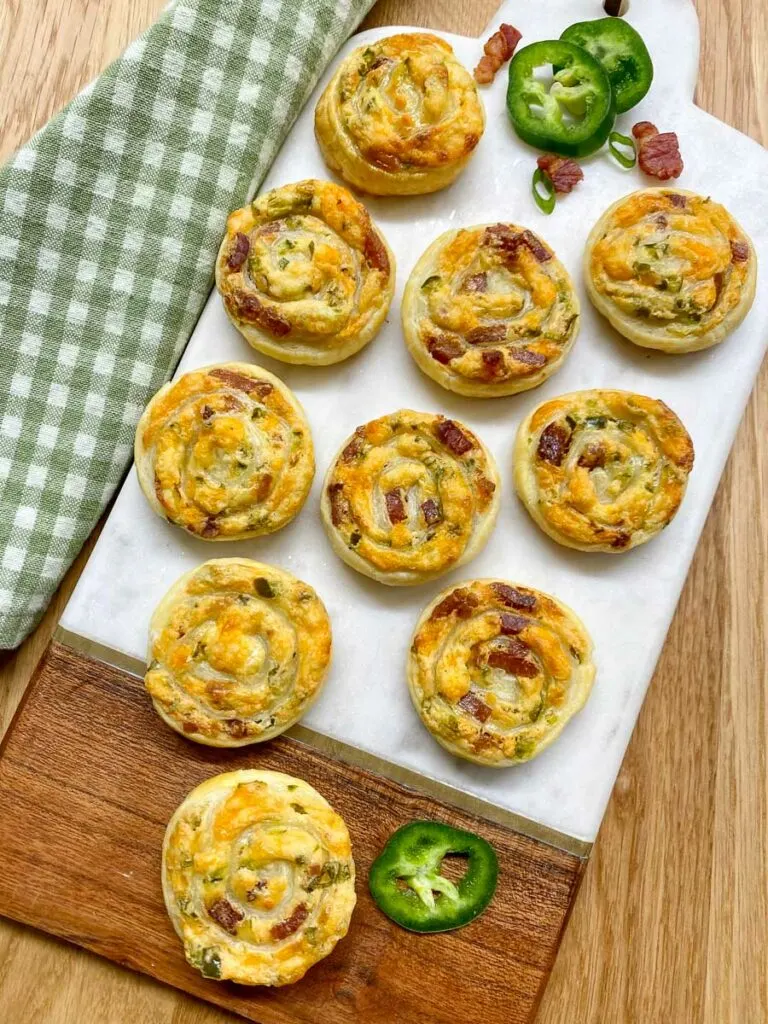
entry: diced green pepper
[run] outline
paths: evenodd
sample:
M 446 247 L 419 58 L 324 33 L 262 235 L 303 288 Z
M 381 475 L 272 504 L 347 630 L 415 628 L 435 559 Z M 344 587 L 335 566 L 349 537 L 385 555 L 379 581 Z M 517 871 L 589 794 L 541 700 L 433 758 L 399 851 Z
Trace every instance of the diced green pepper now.
M 653 79 L 653 64 L 645 43 L 636 30 L 622 18 L 608 17 L 574 24 L 562 33 L 561 38 L 586 50 L 602 65 L 609 79 L 614 95 L 616 109 L 619 114 L 635 106 L 647 94 Z
M 370 890 L 375 902 L 388 917 L 404 928 L 416 932 L 438 932 L 458 928 L 472 921 L 487 907 L 495 892 L 498 874 L 498 860 L 492 846 L 478 835 L 435 822 L 415 821 L 395 831 L 371 867 L 369 877 Z M 456 884 L 440 873 L 443 860 L 448 855 L 466 856 L 468 864 L 464 875 Z

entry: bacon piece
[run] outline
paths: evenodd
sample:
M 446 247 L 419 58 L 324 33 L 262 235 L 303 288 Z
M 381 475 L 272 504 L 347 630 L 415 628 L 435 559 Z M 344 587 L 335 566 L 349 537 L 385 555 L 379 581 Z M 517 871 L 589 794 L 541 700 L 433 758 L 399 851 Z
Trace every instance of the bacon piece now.
M 428 350 L 433 359 L 444 365 L 448 364 L 452 359 L 456 358 L 462 354 L 464 350 L 463 344 L 456 338 L 446 335 L 440 335 L 429 339 L 427 343 Z
M 539 670 L 535 663 L 530 660 L 530 648 L 522 641 L 514 637 L 503 637 L 498 642 L 498 646 L 494 647 L 488 655 L 487 662 L 490 667 L 499 668 L 510 674 L 527 678 L 532 678 L 539 674 Z
M 469 331 L 466 337 L 467 342 L 473 345 L 497 342 L 506 339 L 506 326 L 501 324 L 486 326 L 480 326 Z
M 352 438 L 343 450 L 340 456 L 340 462 L 348 463 L 354 460 L 361 451 L 364 444 L 364 436 L 362 432 L 362 428 L 357 428 Z
M 474 72 L 475 79 L 481 84 L 488 84 L 492 82 L 497 72 L 512 56 L 521 37 L 521 33 L 511 25 L 502 22 L 499 30 L 490 37 L 484 46 L 484 55 L 480 60 Z
M 386 493 L 385 498 L 387 513 L 391 523 L 394 524 L 400 523 L 405 521 L 407 517 L 406 511 L 399 491 L 395 490 Z
M 598 444 L 588 444 L 580 455 L 578 461 L 578 466 L 591 470 L 597 468 L 602 468 L 605 464 L 606 452 L 602 445 Z
M 677 135 L 673 132 L 659 133 L 655 125 L 650 122 L 642 121 L 633 126 L 632 133 L 638 144 L 638 162 L 641 169 L 647 174 L 663 181 L 679 177 L 683 170 L 684 166 L 680 153 Z
M 255 495 L 257 503 L 263 503 L 269 495 L 273 483 L 273 479 L 272 475 L 268 473 L 264 473 L 259 479 Z
M 226 719 L 224 723 L 225 727 L 230 735 L 235 739 L 245 738 L 248 732 L 246 723 L 240 719 L 236 718 Z
M 206 421 L 214 415 L 214 411 L 211 407 L 206 404 L 202 407 L 201 412 L 201 416 L 204 421 Z
M 659 214 L 655 219 L 655 224 L 661 229 L 666 229 L 669 223 L 667 217 L 663 214 Z
M 343 494 L 343 483 L 332 483 L 328 488 L 328 494 L 331 506 L 331 519 L 334 526 L 339 527 L 345 520 L 351 516 L 351 507 L 348 500 Z
M 376 231 L 371 228 L 367 232 L 364 243 L 363 254 L 366 261 L 373 269 L 379 270 L 386 274 L 389 272 L 390 266 L 388 254 L 385 246 L 382 240 Z
M 530 622 L 524 617 L 507 613 L 501 613 L 500 618 L 500 627 L 501 635 L 515 635 L 520 633 Z
M 209 916 L 219 924 L 224 930 L 233 935 L 237 933 L 237 924 L 244 918 L 244 914 L 237 908 L 223 898 L 219 898 L 207 908 Z
M 239 232 L 235 235 L 234 244 L 231 250 L 227 261 L 227 265 L 230 270 L 237 271 L 241 269 L 247 258 L 250 246 L 249 239 L 245 234 Z
M 494 349 L 482 351 L 483 375 L 488 378 L 494 378 L 502 374 L 505 368 L 505 364 L 503 354 L 501 351 Z
M 474 446 L 473 442 L 464 434 L 452 420 L 444 419 L 439 422 L 436 429 L 436 435 L 440 442 L 457 455 L 462 455 L 471 450 Z
M 571 435 L 567 428 L 558 423 L 551 423 L 542 431 L 537 449 L 537 458 L 556 466 L 561 465 L 570 447 Z
M 457 588 L 440 602 L 431 613 L 430 618 L 437 619 L 456 614 L 459 619 L 467 619 L 471 617 L 473 610 L 478 604 L 478 599 L 465 588 Z
M 272 926 L 270 930 L 270 936 L 277 941 L 284 939 L 296 932 L 307 918 L 309 913 L 307 906 L 303 903 L 298 905 L 289 918 Z
M 546 357 L 540 353 L 532 351 L 528 348 L 522 347 L 513 350 L 511 354 L 515 360 L 535 368 L 539 368 L 545 365 L 547 361 Z
M 431 526 L 441 521 L 442 518 L 439 506 L 433 499 L 428 499 L 420 505 L 421 509 L 426 525 Z
M 472 692 L 468 691 L 458 702 L 458 706 L 482 723 L 486 722 L 491 716 L 492 712 L 489 706 Z
M 529 611 L 534 609 L 536 604 L 536 597 L 532 594 L 520 590 L 507 584 L 493 582 L 491 587 L 497 599 L 506 606 L 515 608 L 521 610 Z
M 199 532 L 202 537 L 209 538 L 217 536 L 219 532 L 219 527 L 213 518 L 209 517 L 204 522 Z
M 534 256 L 538 262 L 545 262 L 551 259 L 552 255 L 528 228 L 519 233 L 514 231 L 506 224 L 497 224 L 486 228 L 482 244 L 492 246 L 500 251 L 512 261 L 516 257 L 521 247 L 525 246 Z
M 239 319 L 249 323 L 254 323 L 275 336 L 282 337 L 290 333 L 292 329 L 291 324 L 271 308 L 263 305 L 254 295 L 228 295 L 224 298 L 228 309 L 235 319 Z
M 747 243 L 743 241 L 738 240 L 736 241 L 731 241 L 730 245 L 733 262 L 746 262 L 749 257 L 749 247 Z
M 611 541 L 611 547 L 620 549 L 626 547 L 632 536 L 624 531 L 618 531 L 615 537 Z
M 249 394 L 255 394 L 262 400 L 274 390 L 274 386 L 269 382 L 252 378 L 232 370 L 220 367 L 209 371 L 209 375 L 221 381 L 231 387 Z
M 483 475 L 479 475 L 475 480 L 475 486 L 479 495 L 484 502 L 488 501 L 496 490 L 496 484 Z
M 687 204 L 686 197 L 677 193 L 672 192 L 668 193 L 664 193 L 665 198 L 669 199 L 673 206 L 683 209 L 685 208 Z
M 585 178 L 582 169 L 573 159 L 560 157 L 554 154 L 544 154 L 538 158 L 537 165 L 550 180 L 555 192 L 559 194 L 569 194 L 575 186 Z
M 473 293 L 484 293 L 487 289 L 487 272 L 480 272 L 465 279 L 462 286 L 462 291 Z

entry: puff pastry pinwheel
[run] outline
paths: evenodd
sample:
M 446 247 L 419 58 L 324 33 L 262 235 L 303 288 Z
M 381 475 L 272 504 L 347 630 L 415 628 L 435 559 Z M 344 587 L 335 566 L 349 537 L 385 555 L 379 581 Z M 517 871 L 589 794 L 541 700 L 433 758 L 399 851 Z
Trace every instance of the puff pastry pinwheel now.
M 500 482 L 495 462 L 478 437 L 463 424 L 438 415 L 402 410 L 360 426 L 342 447 L 324 479 L 321 509 L 323 521 L 334 550 L 347 564 L 363 574 L 388 585 L 413 585 L 432 579 L 470 560 L 482 549 L 492 531 L 498 511 Z
M 681 421 L 662 401 L 622 390 L 589 390 L 560 396 L 535 408 L 519 427 L 514 451 L 514 475 L 517 492 L 533 519 L 549 536 L 565 546 L 586 551 L 623 552 L 649 540 L 671 522 L 682 501 L 694 459 L 693 443 Z
M 693 352 L 718 344 L 741 323 L 753 303 L 758 263 L 751 241 L 727 210 L 717 203 L 687 190 L 655 187 L 630 194 L 609 207 L 592 230 L 587 241 L 585 265 L 586 287 L 593 303 L 619 333 L 638 345 L 671 353 Z
M 237 540 L 274 532 L 295 518 L 307 497 L 314 476 L 314 453 L 310 429 L 298 400 L 282 381 L 264 369 L 247 363 L 228 363 L 196 369 L 163 386 L 149 403 L 138 423 L 135 442 L 135 462 L 140 485 L 155 513 L 207 541 Z
M 376 195 L 409 195 L 433 192 L 448 186 L 465 167 L 484 131 L 485 115 L 473 78 L 457 60 L 449 43 L 429 33 L 404 33 L 377 40 L 355 50 L 341 62 L 318 103 L 315 112 L 315 134 L 327 165 L 358 189 Z
M 159 604 L 150 620 L 148 662 L 145 685 L 157 712 L 166 723 L 187 738 L 212 746 L 234 747 L 270 739 L 295 723 L 317 697 L 327 672 L 331 654 L 331 627 L 324 605 L 310 586 L 278 568 L 243 558 L 210 560 L 180 577 Z
M 304 781 L 279 772 L 248 769 L 218 775 L 197 786 L 178 807 L 166 829 L 162 855 L 162 885 L 167 910 L 189 963 L 200 970 L 204 977 L 251 985 L 281 986 L 299 980 L 313 964 L 329 954 L 347 931 L 356 900 L 354 887 L 355 871 L 347 825 L 320 794 Z
M 571 717 L 585 705 L 595 677 L 591 641 L 582 623 L 570 609 L 548 594 L 501 580 L 483 579 L 452 585 L 427 606 L 417 624 L 409 653 L 407 676 L 411 696 L 422 721 L 438 742 L 456 755 L 484 765 L 502 767 L 530 760 L 555 740 Z
M 493 224 L 448 231 L 432 243 L 417 263 L 407 283 L 402 304 L 402 324 L 407 346 L 418 365 L 427 375 L 447 389 L 466 396 L 489 397 L 508 395 L 535 387 L 555 372 L 570 350 L 579 329 L 579 302 L 569 275 L 550 248 L 532 232 L 512 224 Z
M 347 189 L 330 182 L 310 179 L 271 190 L 230 215 L 216 264 L 216 281 L 228 317 L 253 348 L 286 363 L 326 365 L 346 359 L 370 342 L 383 324 L 392 298 L 395 278 L 395 258 L 364 207 Z

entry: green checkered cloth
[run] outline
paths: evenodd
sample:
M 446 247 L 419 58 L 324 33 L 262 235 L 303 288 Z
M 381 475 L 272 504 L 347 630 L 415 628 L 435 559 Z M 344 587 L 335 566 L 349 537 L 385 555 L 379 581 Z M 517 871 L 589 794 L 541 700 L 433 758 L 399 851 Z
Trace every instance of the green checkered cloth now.
M 150 396 L 170 376 L 212 286 L 214 260 L 229 211 L 243 204 L 258 186 L 296 116 L 331 58 L 374 0 L 176 0 L 137 42 L 0 170 L 0 648 L 17 646 L 40 618 L 60 580 L 98 520 L 130 462 L 135 425 Z

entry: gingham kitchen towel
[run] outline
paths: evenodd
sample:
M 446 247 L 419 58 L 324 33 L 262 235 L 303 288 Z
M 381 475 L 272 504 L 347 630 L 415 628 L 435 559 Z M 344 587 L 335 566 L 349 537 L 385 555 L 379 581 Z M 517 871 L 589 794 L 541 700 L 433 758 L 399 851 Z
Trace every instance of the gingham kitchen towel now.
M 210 290 L 215 256 L 229 211 L 243 203 L 258 185 L 297 114 L 331 57 L 374 0 L 175 0 L 156 23 L 0 171 L 0 648 L 16 647 L 39 619 L 61 578 L 101 514 L 130 461 L 135 424 L 146 402 L 172 371 Z

